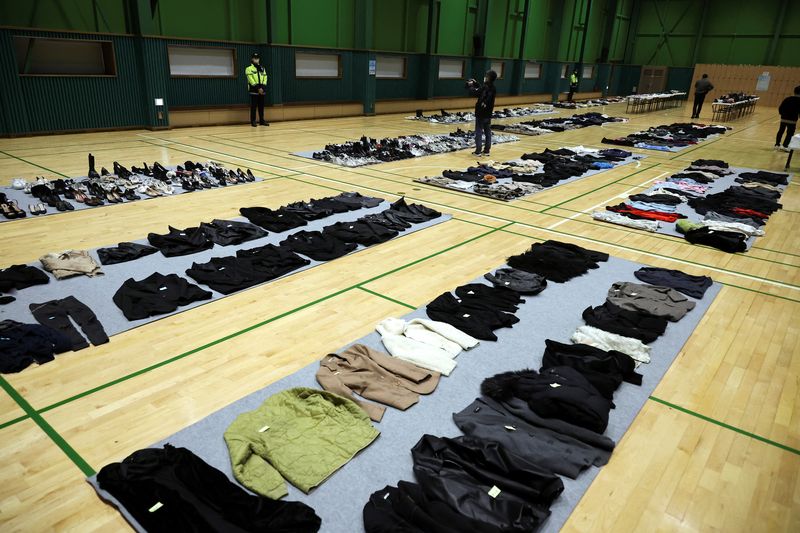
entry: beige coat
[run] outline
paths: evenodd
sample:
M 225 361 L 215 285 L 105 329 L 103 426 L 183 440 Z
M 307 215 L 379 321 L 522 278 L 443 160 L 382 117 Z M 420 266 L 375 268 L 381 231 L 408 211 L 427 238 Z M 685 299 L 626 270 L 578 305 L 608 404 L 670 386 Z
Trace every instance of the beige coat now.
M 440 374 L 398 359 L 360 344 L 356 344 L 338 354 L 331 354 L 322 359 L 316 377 L 321 386 L 328 391 L 352 399 L 375 421 L 380 421 L 385 411 L 385 407 L 356 399 L 353 394 L 404 410 L 417 403 L 421 394 L 428 394 L 434 391 L 440 379 Z
M 52 272 L 57 279 L 62 279 L 79 275 L 86 275 L 91 277 L 103 274 L 99 266 L 89 254 L 86 250 L 67 250 L 59 253 L 50 253 L 43 256 L 39 259 L 45 270 Z

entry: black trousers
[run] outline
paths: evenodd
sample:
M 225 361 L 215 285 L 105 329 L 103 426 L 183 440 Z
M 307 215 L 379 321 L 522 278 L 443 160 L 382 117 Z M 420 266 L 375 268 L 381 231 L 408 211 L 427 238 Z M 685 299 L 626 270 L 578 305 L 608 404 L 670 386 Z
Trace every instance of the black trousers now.
M 109 339 L 100 322 L 92 310 L 72 295 L 62 299 L 49 301 L 41 304 L 30 304 L 29 308 L 35 318 L 41 325 L 49 327 L 63 334 L 70 339 L 73 351 L 85 348 L 89 345 L 82 335 L 76 329 L 70 320 L 70 316 L 79 325 L 92 344 L 97 345 L 108 343 Z
M 792 137 L 795 133 L 796 129 L 796 124 L 788 124 L 781 121 L 779 128 L 776 138 L 775 142 L 776 146 L 781 144 L 781 139 L 785 131 L 785 138 L 783 142 L 783 147 L 788 147 Z
M 695 93 L 695 97 L 694 102 L 692 116 L 699 118 L 700 113 L 705 99 L 706 93 L 698 94 L 700 93 Z
M 476 145 L 475 152 L 481 152 L 483 146 L 484 153 L 489 153 L 491 148 L 492 141 L 491 122 L 491 118 L 476 118 L 475 127 L 475 143 Z M 485 144 L 484 146 L 483 139 L 485 137 Z
M 264 114 L 265 94 L 250 94 L 251 103 L 250 106 L 250 119 L 253 124 L 256 120 L 256 107 L 258 110 L 258 116 L 260 122 L 264 122 Z
M 577 85 L 570 85 L 570 89 L 568 95 L 567 101 L 572 103 L 574 94 L 575 93 L 577 89 Z

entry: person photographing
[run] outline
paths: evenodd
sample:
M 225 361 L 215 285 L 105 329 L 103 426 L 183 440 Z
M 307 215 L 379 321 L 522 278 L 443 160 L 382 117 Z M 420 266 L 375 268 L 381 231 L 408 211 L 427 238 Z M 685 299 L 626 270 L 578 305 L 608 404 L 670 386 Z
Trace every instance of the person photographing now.
M 778 112 L 780 116 L 780 126 L 776 137 L 775 150 L 790 151 L 788 147 L 795 132 L 800 112 L 800 85 L 794 88 L 794 94 L 785 98 L 779 107 Z M 781 147 L 781 139 L 785 133 L 785 137 Z
M 259 124 L 263 126 L 269 126 L 269 123 L 264 120 L 264 107 L 266 86 L 268 77 L 264 66 L 260 64 L 260 55 L 255 51 L 251 57 L 251 62 L 245 71 L 248 84 L 248 89 L 250 96 L 250 112 L 251 126 L 256 127 L 256 109 L 258 110 Z
M 475 108 L 475 142 L 476 148 L 472 155 L 489 155 L 491 147 L 491 120 L 495 101 L 496 89 L 494 85 L 497 75 L 495 71 L 489 69 L 486 73 L 482 84 L 473 79 L 468 80 L 466 86 L 472 95 L 477 97 Z M 485 137 L 485 144 L 483 141 Z

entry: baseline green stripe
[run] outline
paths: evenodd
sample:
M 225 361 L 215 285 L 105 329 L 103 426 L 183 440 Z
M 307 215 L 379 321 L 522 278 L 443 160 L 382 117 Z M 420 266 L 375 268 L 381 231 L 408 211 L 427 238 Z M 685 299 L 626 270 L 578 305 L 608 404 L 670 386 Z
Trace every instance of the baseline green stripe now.
M 0 376 L 0 385 L 28 415 L 87 477 L 95 474 L 95 471 L 49 423 L 28 403 L 4 377 Z
M 357 288 L 363 291 L 373 295 L 384 299 L 399 305 L 404 306 L 413 310 L 417 310 L 415 306 L 408 304 L 392 298 L 380 293 L 373 291 L 362 286 L 358 286 Z
M 756 434 L 731 425 L 696 412 L 664 400 L 650 395 L 649 399 L 684 413 L 743 435 L 800 456 L 800 450 Z
M 71 177 L 66 175 L 48 168 L 11 154 L 4 151 L 0 151 L 0 153 L 23 162 L 39 168 L 66 178 Z
M 205 344 L 121 377 L 107 382 L 39 409 L 38 413 L 43 413 L 110 387 L 164 366 L 239 336 L 275 321 L 352 290 L 360 288 L 364 284 L 371 282 L 449 251 L 501 230 L 512 224 L 507 224 L 446 248 L 434 253 L 340 290 L 317 299 L 287 311 Z

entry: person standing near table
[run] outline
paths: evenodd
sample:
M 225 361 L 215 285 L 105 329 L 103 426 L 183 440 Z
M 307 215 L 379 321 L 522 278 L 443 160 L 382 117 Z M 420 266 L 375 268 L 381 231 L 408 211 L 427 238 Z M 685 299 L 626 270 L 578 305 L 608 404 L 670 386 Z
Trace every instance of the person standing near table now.
M 491 147 L 491 121 L 496 93 L 496 89 L 494 85 L 497 75 L 495 71 L 490 70 L 485 73 L 484 84 L 480 84 L 474 79 L 467 80 L 467 88 L 473 96 L 477 96 L 475 108 L 475 140 L 476 148 L 472 155 L 481 155 L 481 150 L 483 145 L 483 155 L 489 155 Z M 482 137 L 485 137 L 485 146 L 482 142 Z
M 799 114 L 800 114 L 800 86 L 794 87 L 794 95 L 785 98 L 778 109 L 780 116 L 780 126 L 776 137 L 775 150 L 789 151 L 788 147 L 792 137 L 795 133 Z M 785 131 L 785 138 L 781 147 L 781 140 Z
M 703 74 L 701 79 L 695 83 L 695 97 L 691 119 L 699 118 L 706 95 L 715 88 L 708 78 L 708 74 Z
M 248 89 L 250 96 L 250 112 L 251 126 L 257 127 L 256 118 L 256 109 L 258 110 L 259 124 L 263 126 L 269 126 L 269 123 L 264 120 L 264 107 L 266 86 L 268 77 L 264 66 L 260 64 L 260 55 L 255 51 L 251 57 L 251 62 L 245 71 L 248 84 Z
M 578 71 L 574 70 L 570 76 L 568 98 L 567 101 L 572 103 L 574 94 L 578 88 Z

